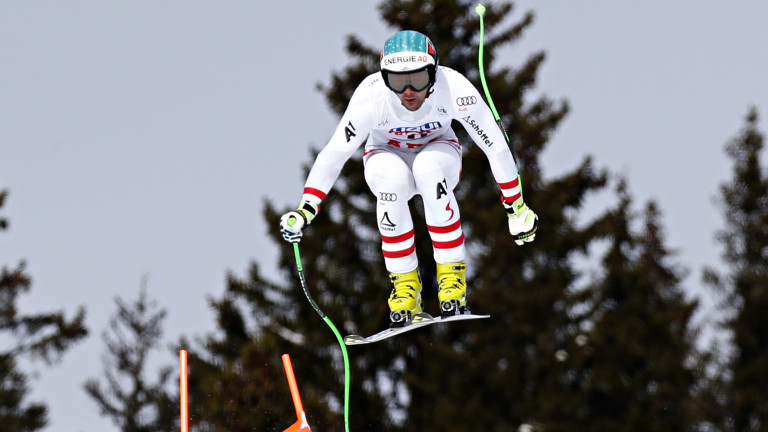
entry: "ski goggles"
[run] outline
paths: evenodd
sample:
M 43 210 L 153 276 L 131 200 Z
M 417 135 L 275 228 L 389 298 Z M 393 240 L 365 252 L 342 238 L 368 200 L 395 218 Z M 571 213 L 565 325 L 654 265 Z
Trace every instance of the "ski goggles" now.
M 429 87 L 431 83 L 429 71 L 425 69 L 417 72 L 404 73 L 388 72 L 384 74 L 385 83 L 394 93 L 401 94 L 409 87 L 416 92 L 422 91 Z

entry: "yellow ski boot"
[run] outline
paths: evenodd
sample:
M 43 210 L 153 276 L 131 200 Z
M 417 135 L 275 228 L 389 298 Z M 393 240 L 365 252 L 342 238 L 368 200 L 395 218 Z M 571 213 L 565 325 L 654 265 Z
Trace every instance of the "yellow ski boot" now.
M 422 284 L 417 269 L 412 270 L 414 271 L 399 274 L 395 273 L 390 274 L 390 279 L 394 286 L 388 301 L 391 322 L 390 327 L 401 327 L 413 320 L 413 315 L 423 311 L 423 306 L 421 296 Z
M 466 265 L 462 262 L 454 262 L 456 263 L 437 264 L 438 297 L 440 304 L 441 316 L 450 316 L 468 312 L 466 305 Z

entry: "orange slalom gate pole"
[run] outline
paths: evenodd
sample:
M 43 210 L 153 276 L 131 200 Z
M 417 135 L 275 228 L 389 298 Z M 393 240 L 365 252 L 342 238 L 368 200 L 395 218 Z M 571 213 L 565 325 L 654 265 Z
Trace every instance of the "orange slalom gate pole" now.
M 282 357 L 284 367 L 297 417 L 297 421 L 282 432 L 312 432 L 306 419 L 306 415 L 304 411 L 299 392 L 290 357 L 288 354 L 283 354 Z
M 179 350 L 180 376 L 180 431 L 183 432 L 188 432 L 188 367 L 187 369 L 188 361 L 188 354 L 187 350 Z

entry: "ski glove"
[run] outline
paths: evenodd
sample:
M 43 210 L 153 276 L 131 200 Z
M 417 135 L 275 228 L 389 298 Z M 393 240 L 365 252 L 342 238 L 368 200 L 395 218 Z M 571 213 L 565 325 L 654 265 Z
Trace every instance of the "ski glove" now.
M 508 223 L 510 234 L 514 237 L 516 245 L 523 245 L 524 243 L 533 241 L 538 227 L 538 217 L 524 202 L 522 197 L 510 204 L 507 204 L 502 196 L 502 202 L 506 210 L 508 217 Z
M 303 234 L 302 230 L 304 226 L 309 225 L 318 213 L 319 211 L 319 206 L 307 201 L 302 201 L 298 209 L 287 213 L 282 216 L 280 222 L 280 227 L 283 238 L 287 241 L 293 243 L 299 242 Z

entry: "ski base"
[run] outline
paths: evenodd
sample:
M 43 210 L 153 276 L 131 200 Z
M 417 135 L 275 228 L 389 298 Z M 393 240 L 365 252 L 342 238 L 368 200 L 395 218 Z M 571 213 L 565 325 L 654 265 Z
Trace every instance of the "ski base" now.
M 345 345 L 357 345 L 373 343 L 413 330 L 438 323 L 444 323 L 456 321 L 478 319 L 489 318 L 491 315 L 478 315 L 470 313 L 465 313 L 442 317 L 441 316 L 435 317 L 425 312 L 421 312 L 415 314 L 411 322 L 401 327 L 388 328 L 373 335 L 366 337 L 358 335 L 349 335 L 344 338 Z

